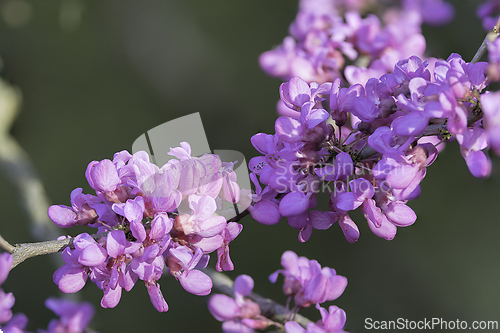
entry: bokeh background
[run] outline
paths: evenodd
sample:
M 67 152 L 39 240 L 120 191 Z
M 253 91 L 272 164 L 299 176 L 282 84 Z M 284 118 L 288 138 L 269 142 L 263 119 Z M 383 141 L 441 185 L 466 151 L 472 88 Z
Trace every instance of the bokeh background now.
M 296 14 L 297 2 L 293 0 L 211 1 L 112 0 L 98 1 L 70 0 L 0 0 L 0 40 L 1 72 L 4 79 L 20 89 L 23 96 L 22 111 L 11 132 L 31 157 L 53 204 L 69 204 L 69 194 L 75 187 L 83 187 L 85 192 L 91 192 L 83 174 L 89 161 L 111 158 L 115 152 L 131 148 L 132 142 L 145 131 L 170 120 L 199 111 L 212 149 L 239 150 L 249 159 L 257 154 L 248 140 L 257 132 L 274 133 L 275 108 L 280 81 L 266 76 L 258 67 L 258 55 L 280 43 Z M 346 331 L 363 332 L 365 318 L 384 320 L 438 318 L 446 320 L 500 320 L 500 243 L 499 204 L 500 160 L 493 156 L 494 168 L 491 178 L 479 181 L 470 175 L 456 145 L 451 143 L 430 168 L 422 185 L 422 197 L 410 203 L 419 218 L 413 226 L 399 229 L 394 240 L 388 242 L 373 235 L 360 214 L 352 216 L 360 227 L 361 237 L 357 243 L 349 245 L 337 225 L 326 231 L 314 231 L 308 243 L 298 243 L 296 231 L 283 220 L 276 226 L 262 226 L 248 217 L 242 220 L 244 231 L 231 245 L 231 256 L 237 268 L 228 275 L 250 274 L 256 282 L 255 291 L 285 304 L 280 285 L 272 285 L 266 277 L 280 267 L 280 256 L 287 249 L 336 269 L 350 281 L 345 292 L 339 299 L 324 305 L 336 304 L 347 312 Z M 91 326 L 99 332 L 221 332 L 220 323 L 211 317 L 206 307 L 208 298 L 189 295 L 173 278 L 165 277 L 160 280 L 163 293 L 170 307 L 168 313 L 158 313 L 151 304 L 145 288 L 139 283 L 112 309 L 103 309 L 98 305 L 103 292 L 90 282 L 79 294 L 80 299 L 93 302 L 97 312 Z M 47 296 L 60 294 L 51 280 L 55 267 L 48 257 L 32 258 L 14 269 L 2 288 L 16 296 L 15 312 L 24 312 L 30 319 L 29 329 L 44 328 L 54 315 L 42 305 Z M 452 52 L 458 52 L 466 59 L 471 59 L 485 34 L 474 14 L 478 1 L 455 1 L 457 14 L 453 24 L 438 29 L 425 27 L 429 55 L 445 58 Z M 16 192 L 5 177 L 0 175 L 1 234 L 13 244 L 31 241 L 27 220 L 16 200 Z M 313 308 L 302 312 L 315 321 L 320 314 Z M 81 232 L 67 229 L 60 234 Z

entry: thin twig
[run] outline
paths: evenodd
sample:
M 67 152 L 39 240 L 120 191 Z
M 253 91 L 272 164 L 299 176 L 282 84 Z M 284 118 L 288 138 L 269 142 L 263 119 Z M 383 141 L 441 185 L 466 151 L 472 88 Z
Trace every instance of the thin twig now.
M 14 246 L 10 245 L 0 234 L 0 246 L 12 254 L 13 260 L 12 269 L 27 259 L 37 256 L 42 255 L 55 253 L 63 251 L 67 247 L 74 248 L 73 243 L 74 238 L 68 238 L 60 240 L 55 240 L 40 242 L 15 244 Z M 95 240 L 97 240 L 107 235 L 109 232 L 104 232 L 91 235 Z
M 60 240 L 54 240 L 41 242 L 16 244 L 13 246 L 10 244 L 0 235 L 0 247 L 13 254 L 13 263 L 12 268 L 16 267 L 20 263 L 29 258 L 36 256 L 47 254 L 56 253 L 64 250 L 68 246 L 73 247 L 73 238 L 71 238 Z M 236 222 L 240 220 L 245 216 L 249 214 L 249 210 L 244 210 L 227 222 Z M 108 232 L 105 232 L 91 235 L 96 241 L 97 240 L 104 236 L 106 236 Z
M 33 243 L 28 243 L 16 244 L 12 252 L 13 262 L 11 269 L 12 269 L 25 260 L 29 258 L 41 255 L 56 253 L 64 250 L 68 246 L 72 245 L 73 239 L 69 238 L 67 239 L 50 241 Z
M 229 222 L 237 222 L 241 220 L 244 217 L 250 213 L 248 209 L 247 209 L 243 211 L 238 213 L 237 216 L 234 217 L 226 221 Z
M 0 248 L 2 248 L 6 250 L 7 252 L 12 253 L 14 251 L 15 247 L 13 246 L 8 242 L 0 235 Z
M 475 63 L 479 61 L 485 52 L 488 46 L 488 44 L 492 42 L 499 37 L 500 33 L 500 16 L 494 28 L 487 34 L 478 50 L 471 61 L 471 63 Z

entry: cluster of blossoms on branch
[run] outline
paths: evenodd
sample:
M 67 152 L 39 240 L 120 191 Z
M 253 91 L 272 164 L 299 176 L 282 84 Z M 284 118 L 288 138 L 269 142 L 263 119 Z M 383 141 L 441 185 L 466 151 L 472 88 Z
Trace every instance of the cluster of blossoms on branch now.
M 371 77 L 378 77 L 393 70 L 394 65 L 399 61 L 413 55 L 422 58 L 426 47 L 426 41 L 421 32 L 422 23 L 437 25 L 447 23 L 453 18 L 454 8 L 448 3 L 441 0 L 401 0 L 399 6 L 387 6 L 386 1 L 357 0 L 353 1 L 313 0 L 300 0 L 298 14 L 289 29 L 290 36 L 286 37 L 281 45 L 270 51 L 263 53 L 260 58 L 260 65 L 267 74 L 287 80 L 297 76 L 308 82 L 322 83 L 344 77 L 350 84 L 365 83 Z M 365 17 L 360 16 L 362 11 L 368 11 L 379 15 L 370 14 Z
M 208 305 L 208 309 L 215 319 L 223 322 L 222 327 L 223 332 L 238 332 L 243 333 L 254 332 L 254 329 L 265 329 L 270 326 L 277 324 L 261 314 L 261 310 L 259 305 L 250 299 L 245 297 L 250 295 L 254 286 L 254 281 L 249 275 L 239 275 L 234 282 L 234 298 L 223 294 L 215 294 L 211 296 Z
M 426 168 L 436 159 L 438 151 L 434 145 L 451 138 L 456 138 L 461 148 L 461 152 L 472 174 L 477 177 L 487 177 L 491 170 L 491 160 L 483 151 L 491 141 L 494 146 L 497 139 L 491 128 L 499 128 L 485 110 L 486 124 L 483 124 L 481 102 L 494 98 L 488 93 L 480 95 L 487 82 L 484 73 L 488 63 L 467 63 L 458 54 L 452 54 L 447 60 L 423 61 L 415 56 L 398 62 L 393 73 L 385 74 L 379 78 L 372 78 L 364 85 L 356 84 L 348 88 L 340 87 L 340 79 L 322 84 L 307 83 L 297 76 L 280 86 L 280 98 L 287 108 L 286 115 L 278 118 L 275 124 L 276 133 L 271 135 L 261 133 L 252 137 L 253 146 L 264 156 L 254 157 L 249 164 L 257 191 L 255 198 L 256 204 L 251 208 L 252 216 L 263 224 L 276 224 L 284 215 L 292 227 L 300 230 L 299 240 L 307 241 L 313 229 L 327 229 L 337 220 L 349 243 L 359 238 L 358 228 L 349 216 L 348 212 L 360 207 L 371 229 L 376 235 L 389 240 L 395 236 L 397 227 L 412 225 L 417 216 L 406 203 L 420 195 L 420 182 L 426 174 Z M 330 212 L 312 210 L 316 205 L 317 195 L 326 191 L 330 196 Z M 256 177 L 266 188 L 260 187 Z
M 234 268 L 229 255 L 229 243 L 242 231 L 242 226 L 235 222 L 229 222 L 222 216 L 217 214 L 226 202 L 235 205 L 239 202 L 244 207 L 248 206 L 249 196 L 241 195 L 233 169 L 233 163 L 222 162 L 217 155 L 207 154 L 200 157 L 192 157 L 189 143 L 182 142 L 180 147 L 171 149 L 169 155 L 176 157 L 160 168 L 149 161 L 149 157 L 143 150 L 132 155 L 124 151 L 115 154 L 113 161 L 107 159 L 90 163 L 86 172 L 86 177 L 91 187 L 96 191 L 96 195 L 82 194 L 82 188 L 75 189 L 71 195 L 71 207 L 60 205 L 50 206 L 48 215 L 58 226 L 66 228 L 77 225 L 87 225 L 97 228 L 98 234 L 93 237 L 86 233 L 80 234 L 73 239 L 73 247 L 68 247 L 61 253 L 66 264 L 54 273 L 53 280 L 64 293 L 73 293 L 79 291 L 89 279 L 105 292 L 100 305 L 106 308 L 115 307 L 118 303 L 123 289 L 129 291 L 139 278 L 144 282 L 153 305 L 160 312 L 168 311 L 168 306 L 161 292 L 158 281 L 161 277 L 165 268 L 182 286 L 185 290 L 196 295 L 208 295 L 212 287 L 211 278 L 200 270 L 207 266 L 210 253 L 217 251 L 217 271 L 226 271 Z
M 446 60 L 431 58 L 424 60 L 402 43 L 396 43 L 413 56 L 400 58 L 403 52 L 388 58 L 386 51 L 395 52 L 399 48 L 381 43 L 392 40 L 375 28 L 362 25 L 377 18 L 370 15 L 356 26 L 363 27 L 362 38 L 352 31 L 345 35 L 350 44 L 334 44 L 335 35 L 344 33 L 353 13 L 345 12 L 346 24 L 337 14 L 339 4 L 334 1 L 302 0 L 297 18 L 290 28 L 292 36 L 284 40 L 295 47 L 293 57 L 281 47 L 261 55 L 261 65 L 269 74 L 287 79 L 296 75 L 280 86 L 279 118 L 275 121 L 275 134 L 260 133 L 252 137 L 252 144 L 263 155 L 250 160 L 251 178 L 255 185 L 254 204 L 249 210 L 258 222 L 269 225 L 278 223 L 282 217 L 287 217 L 290 225 L 300 231 L 299 241 L 308 241 L 313 229 L 325 230 L 337 221 L 347 240 L 352 243 L 359 239 L 359 229 L 349 215 L 350 211 L 360 208 L 371 230 L 378 236 L 390 240 L 396 235 L 397 228 L 414 224 L 417 216 L 406 203 L 420 195 L 420 183 L 425 176 L 427 167 L 435 160 L 445 141 L 456 139 L 470 172 L 476 177 L 488 177 L 491 171 L 491 162 L 486 150 L 490 148 L 498 154 L 500 150 L 499 94 L 483 91 L 490 81 L 499 81 L 500 45 L 498 40 L 489 44 L 490 62 L 468 63 L 457 54 L 453 54 Z M 449 19 L 453 11 L 446 2 L 430 1 L 403 1 L 404 12 L 388 10 L 406 23 L 397 31 L 399 35 L 413 21 L 402 18 L 408 14 L 419 15 L 418 24 L 425 21 L 422 8 L 434 8 L 434 18 L 428 17 L 427 22 L 440 23 Z M 361 54 L 359 42 L 379 49 L 387 50 L 378 54 L 366 51 L 372 64 L 381 64 L 385 58 L 394 60 L 395 66 L 389 70 L 386 61 L 382 71 L 368 71 L 359 67 L 346 67 L 342 77 L 343 57 L 352 58 Z M 328 71 L 322 61 L 337 52 L 340 46 L 340 50 L 356 50 L 351 57 L 345 52 L 337 58 L 336 71 Z M 315 210 L 318 195 L 324 191 L 330 196 L 329 211 Z M 362 2 L 343 2 L 347 8 L 367 4 Z M 332 49 L 314 53 L 310 45 Z M 271 59 L 287 71 L 275 72 Z M 363 73 L 363 78 L 354 79 L 353 73 Z M 347 80 L 351 85 L 343 86 Z
M 76 333 L 91 332 L 87 327 L 94 315 L 94 308 L 90 303 L 86 302 L 78 303 L 64 299 L 48 298 L 44 305 L 61 318 L 50 321 L 46 330 L 38 329 L 37 333 Z M 12 293 L 5 293 L 0 287 L 0 332 L 11 333 L 23 333 L 28 322 L 28 318 L 22 313 L 13 314 L 11 310 L 15 302 L 15 298 Z M 0 253 L 0 286 L 6 279 L 10 271 L 13 259 L 10 253 Z
M 274 284 L 277 280 L 280 273 L 284 276 L 283 291 L 288 298 L 287 305 L 294 299 L 294 307 L 290 311 L 287 306 L 288 317 L 292 319 L 300 309 L 308 307 L 314 304 L 321 314 L 322 319 L 316 323 L 309 323 L 306 330 L 293 320 L 287 321 L 284 326 L 287 333 L 338 333 L 342 332 L 347 317 L 343 310 L 335 306 L 330 306 L 328 311 L 318 304 L 337 299 L 344 291 L 347 285 L 347 278 L 337 275 L 334 269 L 327 267 L 322 268 L 316 260 L 310 260 L 304 257 L 298 257 L 293 251 L 287 251 L 282 255 L 281 262 L 283 268 L 270 275 L 269 280 Z M 223 332 L 253 333 L 255 329 L 265 329 L 272 325 L 281 326 L 280 324 L 272 321 L 261 315 L 261 310 L 258 304 L 247 298 L 252 292 L 254 285 L 253 279 L 247 275 L 241 275 L 235 279 L 234 288 L 234 298 L 220 294 L 211 295 L 208 306 L 211 313 L 218 320 L 223 322 Z

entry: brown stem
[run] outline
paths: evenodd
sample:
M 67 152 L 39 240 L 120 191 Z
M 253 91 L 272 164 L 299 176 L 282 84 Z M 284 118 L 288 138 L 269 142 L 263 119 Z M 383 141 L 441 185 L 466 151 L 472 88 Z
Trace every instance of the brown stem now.
M 16 244 L 12 252 L 13 262 L 11 269 L 12 269 L 25 260 L 29 258 L 41 255 L 55 253 L 62 251 L 68 246 L 72 245 L 73 238 L 58 240 L 42 242 L 34 243 L 28 243 Z
M 26 243 L 11 245 L 0 236 L 0 246 L 5 249 L 12 254 L 13 260 L 12 269 L 25 260 L 32 257 L 48 254 L 55 253 L 63 251 L 67 247 L 74 248 L 73 243 L 74 238 L 70 238 L 59 240 L 54 240 L 42 242 L 32 243 Z M 109 232 L 104 232 L 92 235 L 91 236 L 96 240 L 97 240 L 107 235 Z M 8 244 L 6 248 L 5 243 Z
M 25 260 L 29 258 L 41 255 L 54 253 L 63 251 L 66 247 L 70 246 L 73 249 L 73 238 L 58 240 L 44 241 L 46 242 L 28 243 L 16 244 L 13 246 L 10 244 L 0 235 L 0 247 L 13 254 L 13 262 L 12 269 Z M 227 222 L 237 222 L 250 213 L 248 210 L 244 210 Z M 91 235 L 96 241 L 109 233 L 107 232 Z
M 261 296 L 252 292 L 248 297 L 259 305 L 263 316 L 270 319 L 275 322 L 283 324 L 287 322 L 289 314 L 284 306 L 270 299 Z M 212 280 L 214 289 L 221 293 L 234 297 L 234 282 L 224 274 L 209 268 L 205 268 L 204 271 Z M 305 328 L 311 320 L 298 314 L 297 313 L 294 320 Z
M 14 251 L 15 247 L 13 246 L 8 242 L 0 235 L 0 248 L 2 248 L 6 250 L 7 252 L 12 253 Z
M 243 211 L 238 213 L 238 215 L 226 221 L 229 222 L 237 222 L 241 220 L 244 217 L 250 213 L 248 209 L 247 209 Z

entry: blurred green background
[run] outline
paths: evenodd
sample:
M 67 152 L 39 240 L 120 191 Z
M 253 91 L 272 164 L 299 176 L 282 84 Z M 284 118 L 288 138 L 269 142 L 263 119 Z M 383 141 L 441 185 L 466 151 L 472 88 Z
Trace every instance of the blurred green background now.
M 84 174 L 89 161 L 111 158 L 115 152 L 131 148 L 132 142 L 144 132 L 167 121 L 199 111 L 212 149 L 231 149 L 240 151 L 249 159 L 257 154 L 248 140 L 257 132 L 274 133 L 275 108 L 280 81 L 266 76 L 258 67 L 258 55 L 280 43 L 296 14 L 297 2 L 292 0 L 214 1 L 107 0 L 103 1 L 61 0 L 32 1 L 26 0 L 0 0 L 0 52 L 3 78 L 20 89 L 23 95 L 22 112 L 11 132 L 31 156 L 53 204 L 69 204 L 69 193 L 78 186 L 90 193 Z M 347 312 L 346 331 L 363 332 L 365 318 L 380 320 L 439 318 L 446 320 L 500 320 L 500 273 L 499 210 L 500 160 L 495 157 L 492 178 L 480 181 L 470 175 L 456 145 L 451 143 L 430 168 L 422 185 L 422 197 L 410 203 L 419 218 L 413 226 L 398 229 L 396 238 L 389 242 L 372 235 L 361 215 L 352 215 L 362 234 L 357 244 L 349 244 L 336 224 L 328 231 L 315 231 L 307 243 L 298 243 L 296 231 L 283 220 L 276 226 L 262 226 L 248 217 L 242 220 L 244 231 L 231 245 L 231 255 L 236 268 L 230 275 L 250 274 L 256 282 L 255 291 L 285 304 L 280 285 L 272 285 L 266 277 L 280 267 L 280 256 L 287 249 L 336 269 L 350 281 L 345 292 L 338 300 L 323 305 L 337 304 Z M 115 309 L 103 309 L 98 305 L 103 292 L 90 282 L 79 294 L 82 299 L 93 302 L 97 312 L 91 327 L 101 332 L 220 332 L 221 324 L 211 317 L 206 307 L 207 298 L 189 295 L 173 278 L 163 277 L 159 282 L 171 310 L 158 314 L 151 304 L 145 288 L 139 282 L 130 293 L 125 293 Z M 29 329 L 45 328 L 50 318 L 56 317 L 42 305 L 46 297 L 59 294 L 51 279 L 55 268 L 47 256 L 29 260 L 13 270 L 2 288 L 16 296 L 15 312 L 24 312 L 30 319 Z M 455 1 L 458 13 L 453 23 L 443 28 L 424 27 L 429 55 L 446 58 L 453 51 L 470 60 L 485 34 L 474 14 L 477 1 Z M 12 244 L 31 241 L 26 218 L 16 200 L 16 192 L 4 177 L 0 177 L 0 200 L 3 213 L 0 232 Z M 302 312 L 315 321 L 320 314 L 313 308 Z M 75 230 L 65 229 L 60 234 L 76 234 Z

